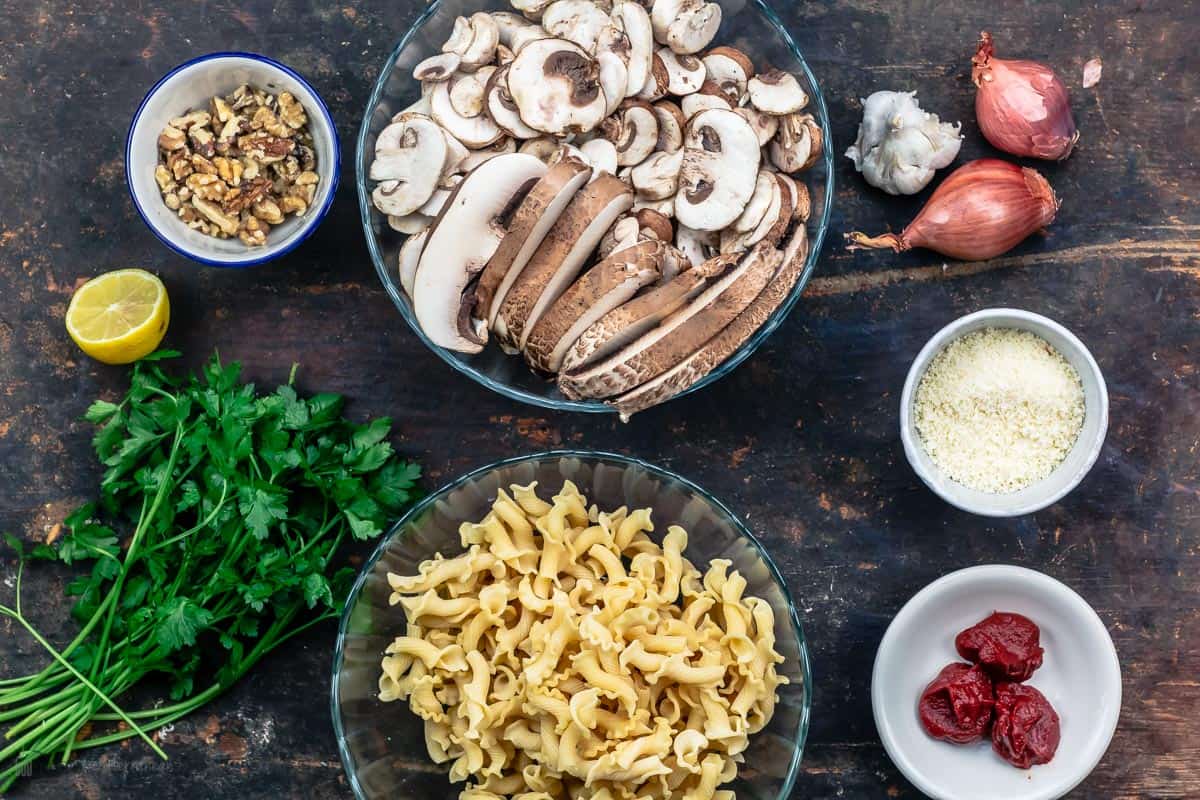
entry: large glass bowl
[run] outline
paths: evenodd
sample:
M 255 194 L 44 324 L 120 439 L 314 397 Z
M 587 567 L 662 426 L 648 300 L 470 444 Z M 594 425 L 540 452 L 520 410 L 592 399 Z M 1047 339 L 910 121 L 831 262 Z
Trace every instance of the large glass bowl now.
M 420 84 L 411 78 L 413 66 L 438 51 L 449 37 L 455 18 L 481 10 L 511 10 L 503 0 L 440 0 L 433 2 L 405 34 L 384 65 L 368 103 L 357 142 L 356 178 L 362 222 L 372 261 L 388 294 L 416 335 L 449 365 L 481 384 L 507 397 L 547 408 L 588 412 L 610 412 L 614 409 L 600 401 L 572 401 L 563 396 L 552 382 L 537 375 L 518 357 L 508 356 L 492 344 L 476 355 L 456 353 L 433 344 L 422 331 L 399 282 L 398 255 L 404 236 L 389 229 L 385 216 L 374 209 L 369 198 L 374 184 L 366 179 L 377 136 L 396 114 L 420 97 Z M 808 184 L 813 206 L 808 233 L 811 245 L 805 269 L 789 297 L 732 356 L 681 395 L 695 391 L 722 377 L 751 355 L 787 316 L 811 276 L 828 227 L 833 195 L 833 148 L 826 105 L 821 90 L 797 46 L 776 15 L 762 0 L 716 0 L 723 9 L 723 21 L 713 44 L 735 46 L 750 55 L 760 69 L 769 64 L 794 74 L 811 98 L 808 108 L 822 126 L 824 146 L 821 159 L 809 170 L 797 176 Z
M 458 532 L 459 523 L 484 518 L 500 488 L 537 481 L 543 497 L 569 479 L 600 509 L 653 507 L 657 541 L 670 524 L 679 524 L 689 532 L 686 556 L 702 571 L 713 558 L 726 558 L 749 582 L 745 593 L 765 599 L 775 611 L 777 648 L 785 660 L 778 670 L 792 682 L 779 687 L 779 703 L 768 727 L 751 737 L 737 780 L 728 785 L 740 800 L 783 800 L 789 796 L 796 778 L 809 723 L 811 703 L 811 682 L 808 652 L 798 615 L 785 583 L 763 547 L 730 510 L 698 486 L 663 469 L 629 457 L 597 452 L 556 451 L 506 460 L 469 473 L 424 500 L 395 525 L 366 564 L 350 594 L 340 626 L 333 662 L 332 714 L 341 757 L 357 800 L 455 800 L 463 784 L 449 784 L 445 765 L 437 766 L 426 755 L 422 722 L 403 701 L 384 703 L 378 699 L 378 681 L 385 648 L 404 628 L 403 610 L 388 605 L 387 573 L 416 574 L 418 564 L 439 552 L 448 557 L 462 553 Z

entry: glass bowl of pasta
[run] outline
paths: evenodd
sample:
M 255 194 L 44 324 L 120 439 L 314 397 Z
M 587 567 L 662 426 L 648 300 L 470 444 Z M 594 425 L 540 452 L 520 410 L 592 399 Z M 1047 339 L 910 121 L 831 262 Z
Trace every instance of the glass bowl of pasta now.
M 355 797 L 484 800 L 510 798 L 615 800 L 636 797 L 688 800 L 782 800 L 789 796 L 798 773 L 812 705 L 809 659 L 801 624 L 785 583 L 761 544 L 725 505 L 688 480 L 640 460 L 609 453 L 555 451 L 506 460 L 469 473 L 425 499 L 394 526 L 364 567 L 348 598 L 335 649 L 331 703 L 340 753 Z

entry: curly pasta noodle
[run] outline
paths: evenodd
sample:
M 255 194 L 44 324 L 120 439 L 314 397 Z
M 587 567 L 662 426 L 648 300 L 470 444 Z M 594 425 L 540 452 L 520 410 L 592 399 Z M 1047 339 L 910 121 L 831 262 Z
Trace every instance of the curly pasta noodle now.
M 387 648 L 379 684 L 382 701 L 404 700 L 424 722 L 426 747 L 434 762 L 447 764 L 451 781 L 469 781 L 459 800 L 554 800 L 567 797 L 594 800 L 733 800 L 734 792 L 717 788 L 733 780 L 751 735 L 765 727 L 773 714 L 777 687 L 788 680 L 775 671 L 784 658 L 775 650 L 774 615 L 766 601 L 745 594 L 746 580 L 725 559 L 715 559 L 703 574 L 684 557 L 688 533 L 671 525 L 660 545 L 646 535 L 654 530 L 650 509 L 599 511 L 568 481 L 549 503 L 537 497 L 535 484 L 502 490 L 488 515 L 478 523 L 464 523 L 459 530 L 465 553 L 449 560 L 439 555 L 420 564 L 417 576 L 388 575 L 392 605 L 400 604 L 408 621 L 406 631 Z

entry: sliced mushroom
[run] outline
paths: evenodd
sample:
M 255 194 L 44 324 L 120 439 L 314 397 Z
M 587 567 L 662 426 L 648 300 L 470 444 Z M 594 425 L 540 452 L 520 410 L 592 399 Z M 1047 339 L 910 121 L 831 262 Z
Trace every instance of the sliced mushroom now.
M 408 237 L 400 248 L 399 255 L 399 277 L 404 293 L 411 299 L 413 295 L 413 287 L 418 265 L 429 230 L 426 228 Z
M 591 130 L 605 117 L 606 101 L 599 83 L 599 64 L 577 45 L 564 39 L 548 38 L 532 42 L 523 48 L 509 67 L 508 86 L 523 121 L 531 127 L 545 133 L 560 135 Z
M 560 142 L 556 138 L 548 136 L 541 136 L 525 141 L 519 146 L 519 152 L 533 155 L 544 162 L 548 162 L 560 149 Z
M 503 136 L 503 132 L 486 114 L 473 117 L 465 117 L 456 110 L 451 102 L 449 80 L 435 84 L 430 96 L 432 118 L 436 122 L 468 148 L 473 149 L 484 147 L 491 144 Z
M 775 116 L 761 112 L 751 106 L 737 107 L 734 111 L 747 120 L 755 131 L 760 147 L 765 146 L 777 133 L 779 125 L 779 118 Z
M 670 77 L 665 61 L 655 52 L 652 56 L 650 69 L 640 91 L 636 95 L 637 99 L 649 102 L 657 101 L 666 95 Z
M 444 183 L 450 175 L 463 171 L 462 166 L 470 154 L 469 149 L 444 129 L 440 129 L 447 144 L 447 158 L 442 170 L 442 175 L 440 183 Z
M 651 284 L 660 276 L 659 263 L 663 246 L 657 242 L 646 242 L 631 248 L 627 248 L 612 255 L 589 269 L 553 302 L 537 322 L 529 336 L 524 349 L 525 359 L 533 369 L 555 374 L 561 366 L 564 356 L 582 333 L 606 314 L 631 299 L 641 289 Z
M 794 173 L 808 168 L 820 157 L 823 137 L 820 126 L 811 114 L 800 113 L 781 117 L 778 133 L 768 146 L 768 152 L 771 162 L 783 172 Z
M 772 173 L 761 169 L 757 175 L 755 188 L 751 197 L 742 213 L 731 225 L 728 230 L 735 233 L 746 233 L 754 230 L 767 212 L 773 197 L 780 189 Z
M 686 119 L 690 119 L 700 112 L 711 109 L 731 110 L 735 108 L 734 104 L 721 88 L 715 83 L 711 81 L 706 81 L 697 92 L 682 98 L 680 102 L 683 115 Z
M 371 193 L 375 207 L 385 214 L 400 216 L 410 214 L 427 201 L 436 189 L 448 156 L 447 142 L 437 124 L 425 117 L 413 114 L 398 122 L 391 123 L 378 137 L 374 159 L 369 167 L 368 178 L 383 182 Z
M 720 46 L 709 50 L 702 59 L 706 68 L 707 78 L 715 83 L 727 94 L 733 94 L 740 101 L 747 94 L 748 82 L 756 74 L 752 60 L 742 51 L 732 47 Z
M 527 19 L 535 21 L 540 20 L 545 9 L 553 0 L 510 0 L 510 4 L 524 15 Z
M 793 178 L 785 173 L 778 173 L 777 177 L 789 188 L 792 202 L 792 219 L 802 223 L 807 222 L 811 214 L 811 197 L 807 185 Z
M 668 242 L 665 247 L 665 252 L 661 269 L 662 273 L 659 283 L 664 283 L 673 279 L 680 274 L 691 269 L 692 264 L 682 252 Z
M 697 92 L 706 79 L 706 70 L 703 63 L 693 55 L 680 55 L 663 46 L 656 53 L 666 68 L 668 76 L 667 91 L 670 95 L 683 96 Z
M 499 45 L 508 48 L 512 54 L 519 53 L 528 42 L 548 37 L 546 31 L 539 25 L 528 20 L 520 15 L 509 12 L 492 12 L 491 16 L 497 25 Z
M 710 258 L 718 243 L 717 235 L 713 232 L 707 231 L 698 231 L 681 224 L 676 226 L 675 246 L 684 255 L 692 266 L 698 266 Z
M 625 100 L 615 116 L 606 121 L 603 130 L 605 137 L 615 144 L 617 155 L 617 165 L 622 166 L 632 166 L 642 163 L 655 149 L 658 138 L 658 123 L 653 109 L 647 102 L 636 100 Z
M 748 87 L 751 104 L 762 112 L 779 116 L 793 114 L 807 105 L 808 97 L 795 77 L 791 74 L 778 69 L 770 69 L 749 80 Z
M 507 135 L 520 139 L 531 139 L 539 136 L 539 132 L 525 124 L 521 119 L 516 105 L 508 89 L 507 82 L 508 66 L 503 66 L 492 73 L 485 88 L 485 101 L 488 114 L 495 124 Z
M 422 82 L 436 82 L 447 80 L 458 70 L 462 60 L 457 53 L 442 53 L 425 59 L 416 65 L 413 71 L 413 78 Z
M 457 17 L 450 39 L 443 46 L 443 52 L 458 54 L 461 58 L 460 69 L 468 72 L 492 62 L 499 39 L 498 24 L 487 12 L 476 12 L 468 18 Z
M 683 149 L 672 152 L 659 151 L 652 154 L 644 161 L 633 168 L 631 174 L 631 181 L 639 196 L 646 199 L 659 200 L 673 197 L 678 189 L 679 174 L 683 160 Z
M 650 17 L 652 25 L 653 36 L 659 44 L 666 45 L 669 26 L 685 13 L 699 9 L 704 5 L 703 0 L 653 0 L 650 4 Z
M 437 216 L 453 192 L 453 190 L 462 179 L 462 175 L 453 175 L 441 183 L 426 202 L 418 209 L 419 213 L 432 217 Z
M 431 108 L 428 91 L 425 88 L 431 85 L 427 83 L 422 86 L 422 94 L 420 98 L 393 116 L 391 122 L 400 121 L 405 115 L 414 113 L 429 117 Z
M 644 291 L 623 305 L 607 314 L 584 331 L 563 358 L 561 370 L 578 372 L 620 350 L 645 334 L 698 296 L 704 289 L 712 276 L 701 270 L 691 270 L 680 274 Z
M 541 20 L 541 26 L 548 34 L 572 41 L 588 53 L 593 53 L 602 31 L 611 24 L 610 17 L 591 0 L 555 0 L 544 8 Z
M 683 129 L 687 121 L 680 107 L 672 101 L 666 100 L 659 100 L 653 107 L 657 122 L 659 133 L 655 151 L 674 152 L 682 148 L 683 136 Z
M 512 220 L 501 242 L 484 268 L 475 290 L 476 301 L 475 314 L 491 328 L 511 287 L 568 205 L 589 179 L 591 171 L 586 165 L 573 160 L 553 165 L 528 193 L 512 216 Z
M 630 49 L 627 61 L 628 74 L 626 92 L 626 96 L 635 96 L 641 91 L 651 71 L 654 52 L 654 41 L 650 16 L 642 5 L 632 0 L 618 0 L 614 5 L 611 17 L 628 40 Z
M 618 352 L 585 368 L 566 370 L 561 373 L 558 382 L 559 389 L 570 399 L 605 398 L 626 392 L 670 369 L 699 349 L 747 307 L 765 286 L 777 267 L 782 254 L 765 245 L 740 256 L 721 255 L 710 260 L 722 270 L 695 299 Z M 704 264 L 693 270 L 702 275 L 707 269 Z
M 605 116 L 612 114 L 618 107 L 627 94 L 628 76 L 628 68 L 626 63 L 620 55 L 610 50 L 601 50 L 596 57 L 599 68 L 599 81 L 602 92 L 605 98 Z
M 496 66 L 507 66 L 515 57 L 514 51 L 502 44 L 498 44 L 496 52 Z
M 754 191 L 760 162 L 760 152 L 755 133 L 746 120 L 729 110 L 708 109 L 690 118 L 685 134 L 684 153 L 679 179 L 679 190 L 675 198 L 674 215 L 683 225 L 700 230 L 720 230 L 732 223 L 743 211 Z
M 601 239 L 597 249 L 597 257 L 603 259 L 620 249 L 635 246 L 639 242 L 640 225 L 636 217 L 632 215 L 626 215 L 617 219 Z
M 388 215 L 387 220 L 389 227 L 402 234 L 411 235 L 417 234 L 429 227 L 435 218 L 416 212 L 405 215 Z
M 736 231 L 737 223 L 721 232 L 720 249 L 722 253 L 742 252 L 765 240 L 773 246 L 778 240 L 790 221 L 792 208 L 790 194 L 776 178 L 776 174 L 764 170 L 759 173 L 760 182 L 765 176 L 767 189 L 767 204 L 754 223 L 743 232 Z
M 657 200 L 636 196 L 632 208 L 635 212 L 647 209 L 655 211 L 665 216 L 670 217 L 674 216 L 674 198 L 668 198 Z
M 806 229 L 802 225 L 797 227 L 784 252 L 781 265 L 763 290 L 729 325 L 694 353 L 660 375 L 611 402 L 625 422 L 634 414 L 658 404 L 690 388 L 730 357 L 782 307 L 791 295 L 795 286 L 806 271 L 808 252 L 808 243 Z
M 485 90 L 488 82 L 497 69 L 492 66 L 485 66 L 473 73 L 461 73 L 450 78 L 448 91 L 450 103 L 453 109 L 460 115 L 467 118 L 473 118 L 479 116 L 485 108 Z
M 523 349 L 529 335 L 543 313 L 571 283 L 604 234 L 617 218 L 629 208 L 632 202 L 632 191 L 614 176 L 601 176 L 576 194 L 530 259 L 505 297 L 493 328 L 501 342 L 517 349 Z
M 481 164 L 498 156 L 516 152 L 516 142 L 510 137 L 502 136 L 499 140 L 488 146 L 470 151 L 467 156 L 460 164 L 460 169 L 464 172 L 469 172 Z
M 470 285 L 498 247 L 504 234 L 505 219 L 546 171 L 546 166 L 536 158 L 521 154 L 510 154 L 490 160 L 468 174 L 459 185 L 430 229 L 414 280 L 413 307 L 424 334 L 435 344 L 454 351 L 473 353 L 481 350 L 487 339 L 487 327 L 471 322 L 470 313 L 476 300 Z
M 583 143 L 578 148 L 585 160 L 593 169 L 593 180 L 600 174 L 615 174 L 618 167 L 618 155 L 615 145 L 606 139 L 596 138 Z
M 716 35 L 722 20 L 722 9 L 717 3 L 709 2 L 698 8 L 685 11 L 668 26 L 665 43 L 677 54 L 695 54 L 707 47 Z
M 648 232 L 657 240 L 669 244 L 673 241 L 674 235 L 673 226 L 669 217 L 653 209 L 645 208 L 639 210 L 634 214 L 639 226 L 639 232 Z

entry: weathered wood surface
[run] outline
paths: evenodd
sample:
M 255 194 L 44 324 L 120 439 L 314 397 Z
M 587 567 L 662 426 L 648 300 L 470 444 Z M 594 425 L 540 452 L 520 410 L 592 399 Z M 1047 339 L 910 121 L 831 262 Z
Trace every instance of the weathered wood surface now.
M 348 393 L 354 414 L 396 416 L 403 448 L 427 465 L 429 487 L 496 458 L 561 445 L 626 451 L 676 469 L 723 497 L 769 545 L 802 607 L 817 677 L 814 721 L 796 797 L 917 797 L 881 750 L 871 718 L 868 685 L 874 650 L 890 618 L 912 593 L 948 570 L 986 562 L 1020 563 L 1046 571 L 1080 590 L 1108 624 L 1121 656 L 1126 690 L 1121 725 L 1106 758 L 1073 798 L 1186 798 L 1200 796 L 1200 380 L 1197 369 L 1200 322 L 1200 63 L 1195 44 L 1200 12 L 1191 2 L 845 0 L 777 5 L 811 62 L 829 101 L 838 152 L 853 140 L 859 97 L 880 88 L 918 89 L 924 106 L 965 124 L 962 160 L 991 153 L 974 126 L 968 59 L 978 30 L 991 29 L 1003 54 L 1051 61 L 1070 85 L 1082 145 L 1066 164 L 1043 166 L 1064 204 L 1048 234 L 989 264 L 948 266 L 931 254 L 850 254 L 831 238 L 805 300 L 757 355 L 715 387 L 622 424 L 613 419 L 551 414 L 509 402 L 461 378 L 418 344 L 380 289 L 362 243 L 351 175 L 345 175 L 333 213 L 310 242 L 279 264 L 248 271 L 202 269 L 165 251 L 137 218 L 124 189 L 122 151 L 127 122 L 146 88 L 172 65 L 205 51 L 249 48 L 279 58 L 309 76 L 333 108 L 347 156 L 379 64 L 419 10 L 416 4 L 287 0 L 191 3 L 4 1 L 0 59 L 0 528 L 40 539 L 70 506 L 92 493 L 97 475 L 80 415 L 92 397 L 116 395 L 126 374 L 81 358 L 60 324 L 71 290 L 88 275 L 125 265 L 149 266 L 164 275 L 174 304 L 170 339 L 195 365 L 216 347 L 265 385 L 280 381 L 298 360 L 302 385 Z M 1112 425 L 1100 462 L 1076 493 L 1043 514 L 992 523 L 951 510 L 923 488 L 906 465 L 897 434 L 897 400 L 909 361 L 933 331 L 960 314 L 1000 304 L 1046 313 L 1077 332 L 1101 362 L 1111 394 Z M 35 798 L 157 797 L 328 798 L 348 797 L 326 709 L 332 626 L 273 655 L 230 694 L 161 737 L 173 759 L 162 764 L 140 743 L 81 757 L 70 766 L 19 784 L 13 796 Z M 870 192 L 840 157 L 833 231 L 900 229 L 921 204 Z M 63 574 L 42 569 L 26 585 L 47 631 L 64 640 Z M 8 675 L 43 658 L 7 621 L 0 629 L 0 670 Z M 1082 65 L 1092 55 L 1104 58 L 1104 80 L 1093 90 L 1079 89 Z

